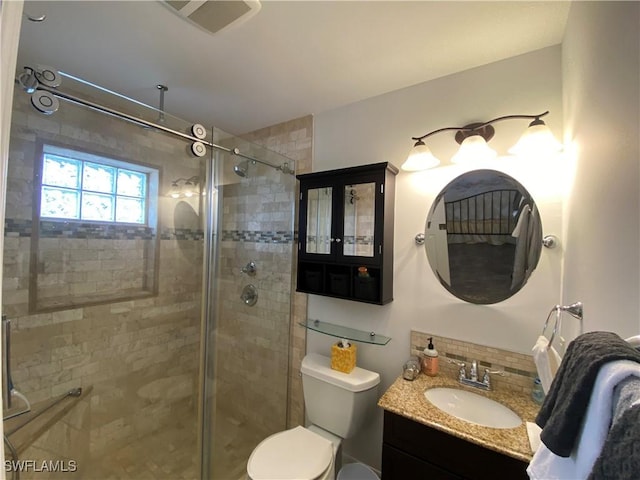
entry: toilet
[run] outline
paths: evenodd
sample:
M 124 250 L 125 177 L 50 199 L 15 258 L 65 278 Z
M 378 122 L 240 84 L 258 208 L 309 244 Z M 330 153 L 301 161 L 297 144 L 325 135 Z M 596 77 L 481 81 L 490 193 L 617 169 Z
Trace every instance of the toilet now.
M 348 375 L 330 368 L 330 358 L 311 352 L 303 358 L 301 368 L 303 389 L 306 413 L 311 425 L 304 427 L 300 426 L 271 435 L 262 441 L 253 451 L 247 463 L 247 475 L 249 480 L 334 480 L 341 466 L 341 441 L 354 435 L 359 429 L 375 407 L 378 396 L 377 387 L 380 381 L 380 374 L 356 367 Z

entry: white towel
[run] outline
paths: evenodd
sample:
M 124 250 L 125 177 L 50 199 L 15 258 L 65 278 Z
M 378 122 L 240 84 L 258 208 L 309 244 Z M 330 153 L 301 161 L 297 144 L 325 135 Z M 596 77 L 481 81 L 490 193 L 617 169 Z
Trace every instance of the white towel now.
M 561 359 L 557 352 L 554 348 L 549 346 L 548 339 L 542 335 L 538 337 L 538 338 L 532 350 L 534 362 L 545 394 L 548 393 L 552 382 L 558 370 L 561 360 Z
M 560 356 L 556 350 L 553 346 L 549 346 L 547 350 L 548 350 L 549 362 L 552 378 L 554 378 L 557 373 L 562 360 Z
M 526 427 L 530 446 L 532 453 L 535 453 L 538 449 L 540 447 L 541 443 L 540 437 L 541 429 L 538 425 L 532 422 L 526 422 Z
M 640 347 L 640 335 L 636 335 L 625 339 L 632 347 L 636 348 Z
M 612 418 L 612 399 L 615 386 L 630 375 L 640 376 L 640 364 L 626 359 L 605 364 L 598 373 L 581 430 L 578 436 L 578 442 L 570 457 L 561 457 L 554 454 L 542 443 L 536 452 L 527 470 L 530 479 L 549 480 L 573 480 L 586 479 L 589 475 L 606 439 Z

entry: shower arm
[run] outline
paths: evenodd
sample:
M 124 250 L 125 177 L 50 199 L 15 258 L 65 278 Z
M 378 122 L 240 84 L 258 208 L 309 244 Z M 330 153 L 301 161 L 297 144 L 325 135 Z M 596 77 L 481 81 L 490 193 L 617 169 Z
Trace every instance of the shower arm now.
M 223 151 L 270 167 L 285 173 L 295 173 L 286 162 L 281 165 L 276 165 L 266 161 L 257 159 L 249 155 L 244 154 L 237 148 L 228 148 L 164 126 L 134 116 L 91 101 L 77 97 L 68 93 L 63 92 L 54 88 L 50 88 L 40 84 L 34 89 L 44 91 L 64 100 L 79 104 L 104 113 L 144 126 L 157 129 L 193 142 L 199 142 L 211 148 Z

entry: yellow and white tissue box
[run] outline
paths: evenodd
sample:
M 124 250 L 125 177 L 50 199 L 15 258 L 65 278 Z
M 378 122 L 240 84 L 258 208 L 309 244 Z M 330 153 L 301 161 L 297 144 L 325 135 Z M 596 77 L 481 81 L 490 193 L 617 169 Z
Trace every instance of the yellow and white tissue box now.
M 348 347 L 343 347 L 341 342 L 332 345 L 331 358 L 331 369 L 333 369 L 345 373 L 350 373 L 355 368 L 356 362 L 356 345 L 352 343 L 348 344 Z

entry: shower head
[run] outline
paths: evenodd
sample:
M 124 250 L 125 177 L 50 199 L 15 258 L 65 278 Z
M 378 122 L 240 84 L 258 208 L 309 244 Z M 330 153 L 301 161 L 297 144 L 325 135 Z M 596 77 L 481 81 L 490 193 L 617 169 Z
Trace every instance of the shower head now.
M 234 165 L 233 169 L 236 174 L 241 177 L 245 177 L 247 176 L 248 168 L 248 160 L 246 160 Z

